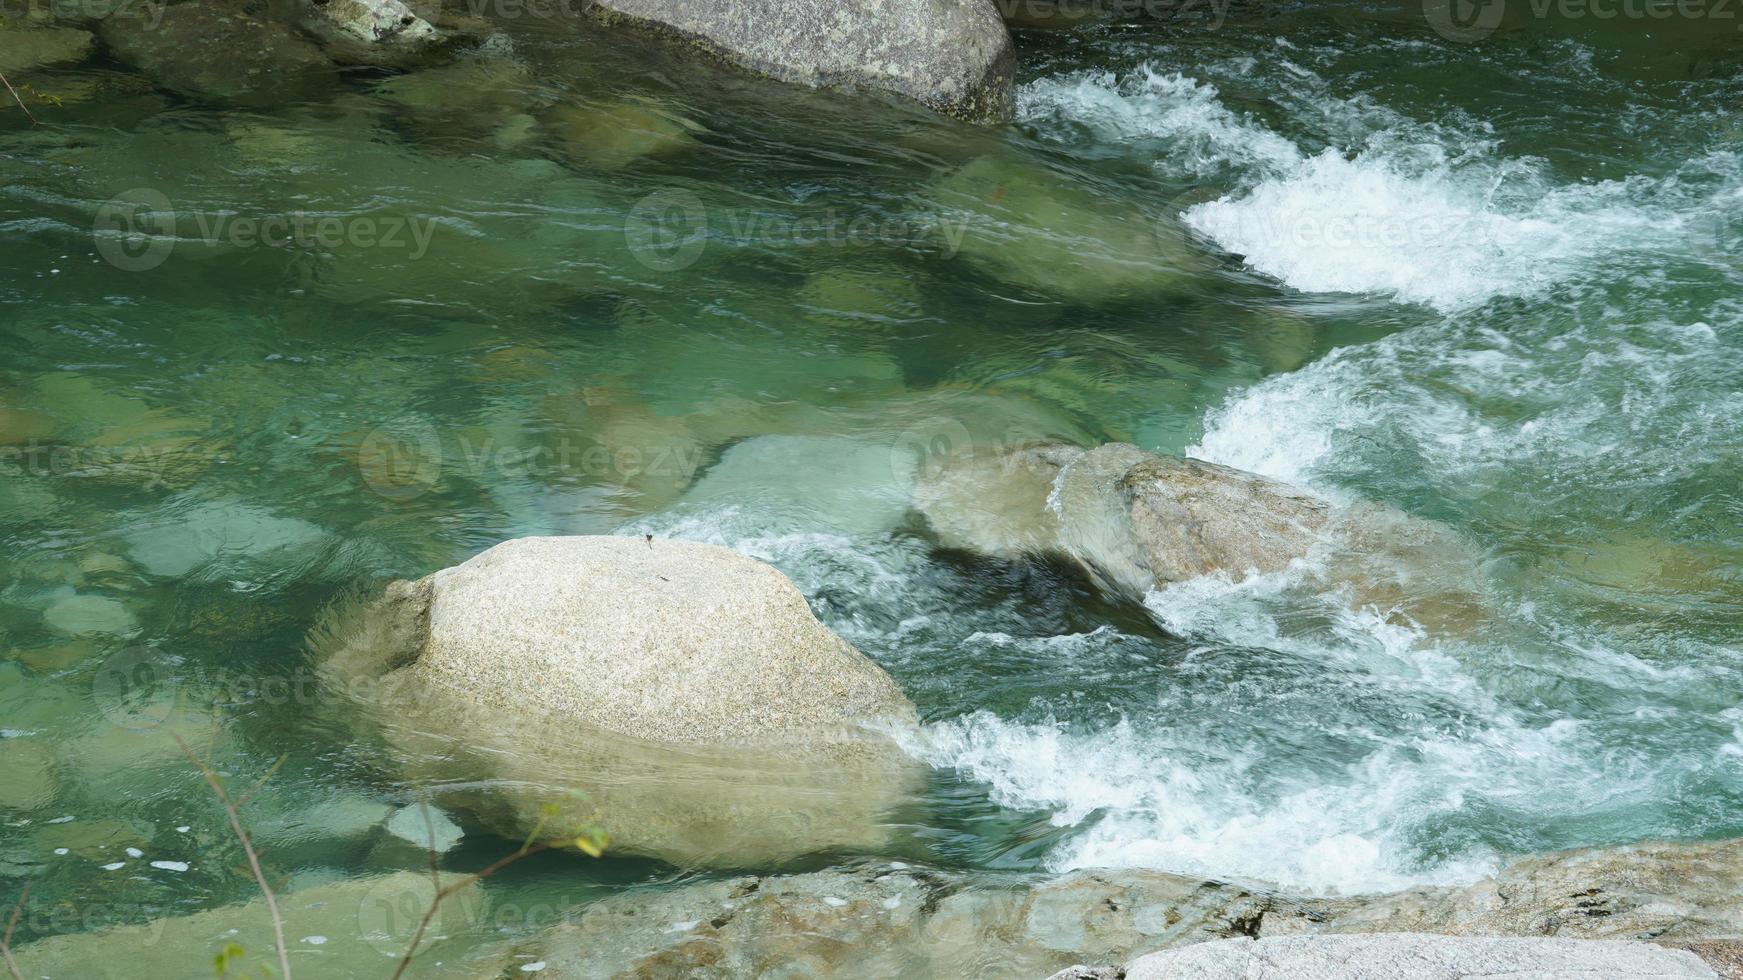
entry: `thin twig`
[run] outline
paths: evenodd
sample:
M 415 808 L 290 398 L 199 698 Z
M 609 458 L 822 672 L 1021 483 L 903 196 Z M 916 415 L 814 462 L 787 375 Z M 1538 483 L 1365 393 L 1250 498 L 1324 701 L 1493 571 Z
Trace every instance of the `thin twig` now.
M 430 815 L 427 801 L 420 796 L 419 805 L 426 831 L 427 852 L 433 886 L 436 894 L 440 894 L 442 887 L 439 866 L 439 856 L 435 847 L 435 838 L 433 821 Z
M 197 757 L 178 734 L 171 732 L 172 736 L 184 754 L 198 768 L 205 780 L 224 806 L 231 828 L 247 857 L 250 869 L 264 897 L 271 917 L 282 979 L 288 980 L 292 977 L 284 935 L 283 921 L 273 892 L 267 881 L 256 852 L 246 831 L 242 826 L 237 808 L 231 802 L 212 768 Z
M 481 880 L 520 860 L 556 846 L 558 842 L 543 842 L 528 848 L 524 848 L 505 857 L 477 872 L 438 890 L 417 927 L 409 945 L 390 980 L 399 980 L 408 968 L 420 945 L 429 925 L 436 915 L 442 901 L 468 886 Z
M 264 775 L 239 798 L 235 804 L 239 811 L 252 797 L 284 764 L 288 758 L 288 753 L 279 757 Z
M 24 101 L 6 78 L 3 73 L 0 73 L 0 81 L 11 94 L 19 106 L 34 125 L 38 122 Z
M 28 899 L 31 883 L 27 880 L 19 899 L 14 907 L 4 933 L 0 938 L 0 954 L 13 980 L 25 980 L 11 953 L 11 943 L 17 923 Z

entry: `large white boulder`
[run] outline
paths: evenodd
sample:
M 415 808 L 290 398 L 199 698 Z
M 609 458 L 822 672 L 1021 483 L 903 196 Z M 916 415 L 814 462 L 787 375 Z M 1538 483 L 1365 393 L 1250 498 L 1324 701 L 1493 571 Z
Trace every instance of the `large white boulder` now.
M 1015 56 L 1011 36 L 989 0 L 789 0 L 595 0 L 611 19 L 638 23 L 692 41 L 749 70 L 781 80 L 808 85 L 890 91 L 952 115 L 970 118 L 1009 117 L 1013 101 Z
M 698 866 L 774 862 L 820 849 L 874 847 L 888 834 L 880 815 L 908 795 L 914 766 L 876 726 L 913 724 L 914 709 L 885 672 L 817 621 L 802 594 L 776 569 L 712 544 L 636 537 L 560 537 L 516 539 L 416 582 L 395 582 L 380 599 L 338 614 L 315 644 L 335 678 L 362 693 L 411 779 L 436 784 L 467 783 L 453 803 L 512 837 L 542 822 L 546 831 L 566 831 L 581 823 L 604 828 L 616 849 Z

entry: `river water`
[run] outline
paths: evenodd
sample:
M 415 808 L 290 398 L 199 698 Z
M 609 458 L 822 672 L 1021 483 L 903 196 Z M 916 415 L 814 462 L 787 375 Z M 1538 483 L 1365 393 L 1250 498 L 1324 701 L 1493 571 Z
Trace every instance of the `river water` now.
M 524 20 L 506 25 L 524 70 L 452 84 L 436 108 L 363 74 L 328 100 L 258 111 L 167 98 L 113 65 L 44 77 L 70 95 L 34 129 L 9 114 L 0 133 L 0 464 L 0 752 L 0 899 L 34 882 L 23 938 L 212 907 L 250 895 L 219 810 L 166 733 L 189 736 L 239 781 L 274 773 L 247 809 L 286 875 L 322 881 L 417 865 L 359 829 L 410 798 L 308 693 L 304 634 L 337 596 L 453 564 L 508 536 L 642 532 L 720 542 L 772 563 L 794 578 L 825 622 L 894 674 L 926 722 L 906 748 L 932 768 L 929 790 L 901 811 L 888 857 L 965 869 L 1151 868 L 1335 894 L 1474 880 L 1514 855 L 1585 845 L 1743 836 L 1743 98 L 1734 22 L 1515 18 L 1474 42 L 1444 37 L 1419 13 L 1368 4 L 1219 9 L 1022 35 L 1017 123 L 977 129 L 875 99 L 794 91 Z M 1445 636 L 1356 604 L 1309 573 L 1186 583 L 1122 607 L 1062 567 L 993 561 L 938 548 L 905 502 L 914 471 L 938 451 L 1045 437 L 1188 453 L 1448 524 L 1468 545 L 1492 614 L 1479 627 Z M 683 876 L 666 865 L 610 856 L 529 860 L 488 887 L 562 902 Z M 603 115 L 568 143 L 528 124 L 524 107 L 570 103 Z M 487 864 L 506 844 L 470 827 L 453 865 Z M 622 135 L 623 119 L 660 130 L 655 153 Z

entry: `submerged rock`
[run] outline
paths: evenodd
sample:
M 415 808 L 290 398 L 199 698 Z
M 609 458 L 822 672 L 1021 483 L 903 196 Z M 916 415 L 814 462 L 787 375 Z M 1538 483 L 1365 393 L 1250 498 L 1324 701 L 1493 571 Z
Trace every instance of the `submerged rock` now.
M 560 835 L 586 824 L 604 829 L 616 850 L 697 865 L 764 864 L 823 849 L 876 847 L 888 835 L 880 814 L 908 796 L 913 766 L 888 738 L 865 731 L 867 723 L 913 723 L 914 710 L 886 673 L 816 621 L 798 589 L 771 567 L 718 547 L 681 541 L 607 537 L 516 539 L 420 581 L 396 583 L 376 602 L 340 614 L 316 640 L 327 669 L 344 684 L 369 684 L 367 700 L 413 780 L 494 780 L 449 798 L 507 836 L 518 838 L 538 826 Z
M 55 757 L 46 740 L 37 737 L 19 736 L 0 739 L 0 810 L 33 811 L 47 806 L 55 800 L 59 784 L 54 771 Z
M 703 130 L 699 125 L 653 105 L 632 101 L 603 105 L 567 104 L 551 108 L 542 117 L 543 126 L 557 139 L 559 149 L 572 160 L 586 167 L 615 171 L 643 159 L 680 153 L 696 144 L 695 134 Z
M 19 965 L 27 976 L 89 980 L 135 980 L 142 977 L 211 976 L 213 958 L 229 945 L 241 947 L 246 954 L 230 969 L 253 976 L 278 971 L 271 919 L 263 898 L 188 915 L 46 937 L 13 949 Z M 322 977 L 369 977 L 391 975 L 435 889 L 427 873 L 405 872 L 376 878 L 363 878 L 280 889 L 277 897 L 293 967 L 299 975 Z M 427 934 L 429 938 L 406 976 L 418 978 L 477 978 L 483 966 L 471 957 L 500 955 L 495 949 L 477 942 L 489 912 L 484 890 L 472 886 L 443 902 Z M 113 921 L 114 907 L 85 917 L 85 921 Z M 122 907 L 143 912 L 146 906 L 129 905 Z
M 888 447 L 871 441 L 832 436 L 765 435 L 753 437 L 731 445 L 682 498 L 687 506 L 703 508 L 739 506 L 753 509 L 770 527 L 787 527 L 790 519 L 797 526 L 827 526 L 839 532 L 869 536 L 897 527 L 908 509 L 913 466 L 893 457 Z
M 480 52 L 463 55 L 451 64 L 411 71 L 383 81 L 373 89 L 375 95 L 404 112 L 418 127 L 433 135 L 483 137 L 495 133 L 507 120 L 526 113 L 536 102 L 533 76 L 525 64 L 515 58 Z
M 92 53 L 95 38 L 89 32 L 72 28 L 45 28 L 23 29 L 0 28 L 0 72 L 15 78 L 23 73 L 40 68 L 83 61 Z
M 251 563 L 257 568 L 269 563 L 308 561 L 329 539 L 325 531 L 303 520 L 278 516 L 263 508 L 232 502 L 206 502 L 183 507 L 169 506 L 160 513 L 137 520 L 125 536 L 131 558 L 152 575 L 178 577 L 209 568 L 233 572 Z
M 1605 978 L 1717 980 L 1717 974 L 1693 954 L 1640 942 L 1505 938 L 1460 938 L 1426 935 L 1400 934 L 1356 937 L 1285 937 L 1256 940 L 1227 940 L 1147 955 L 1125 966 L 1125 980 L 1240 980 L 1266 974 L 1295 977 L 1336 977 L 1340 980 L 1392 980 L 1403 976 L 1418 980 L 1463 980 L 1470 977 Z
M 690 40 L 755 73 L 803 85 L 891 91 L 948 114 L 973 119 L 1000 119 L 1010 116 L 1013 103 L 1015 52 L 1009 35 L 993 6 L 980 0 L 891 0 L 846 4 L 830 0 L 597 0 L 609 20 L 627 20 Z
M 1032 288 L 1070 302 L 1089 305 L 1149 297 L 1188 290 L 1193 279 L 1210 270 L 1209 256 L 1192 247 L 1186 234 L 1172 218 L 1135 213 L 1128 204 L 1099 196 L 1065 177 L 1003 155 L 988 154 L 941 178 L 925 195 L 937 214 L 939 236 L 947 257 L 958 257 L 993 277 L 1018 286 Z
M 277 104 L 314 95 L 337 83 L 330 61 L 321 49 L 275 17 L 249 12 L 220 0 L 192 0 L 168 5 L 125 4 L 100 22 L 99 36 L 118 59 L 136 67 L 166 88 L 193 97 L 248 104 Z

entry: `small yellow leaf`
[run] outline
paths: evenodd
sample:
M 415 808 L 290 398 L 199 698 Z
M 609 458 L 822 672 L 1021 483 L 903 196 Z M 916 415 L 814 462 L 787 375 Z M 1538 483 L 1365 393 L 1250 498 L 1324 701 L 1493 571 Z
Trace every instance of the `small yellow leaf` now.
M 575 845 L 578 849 L 592 857 L 597 858 L 603 854 L 603 841 L 596 841 L 588 837 L 580 837 L 575 840 Z

